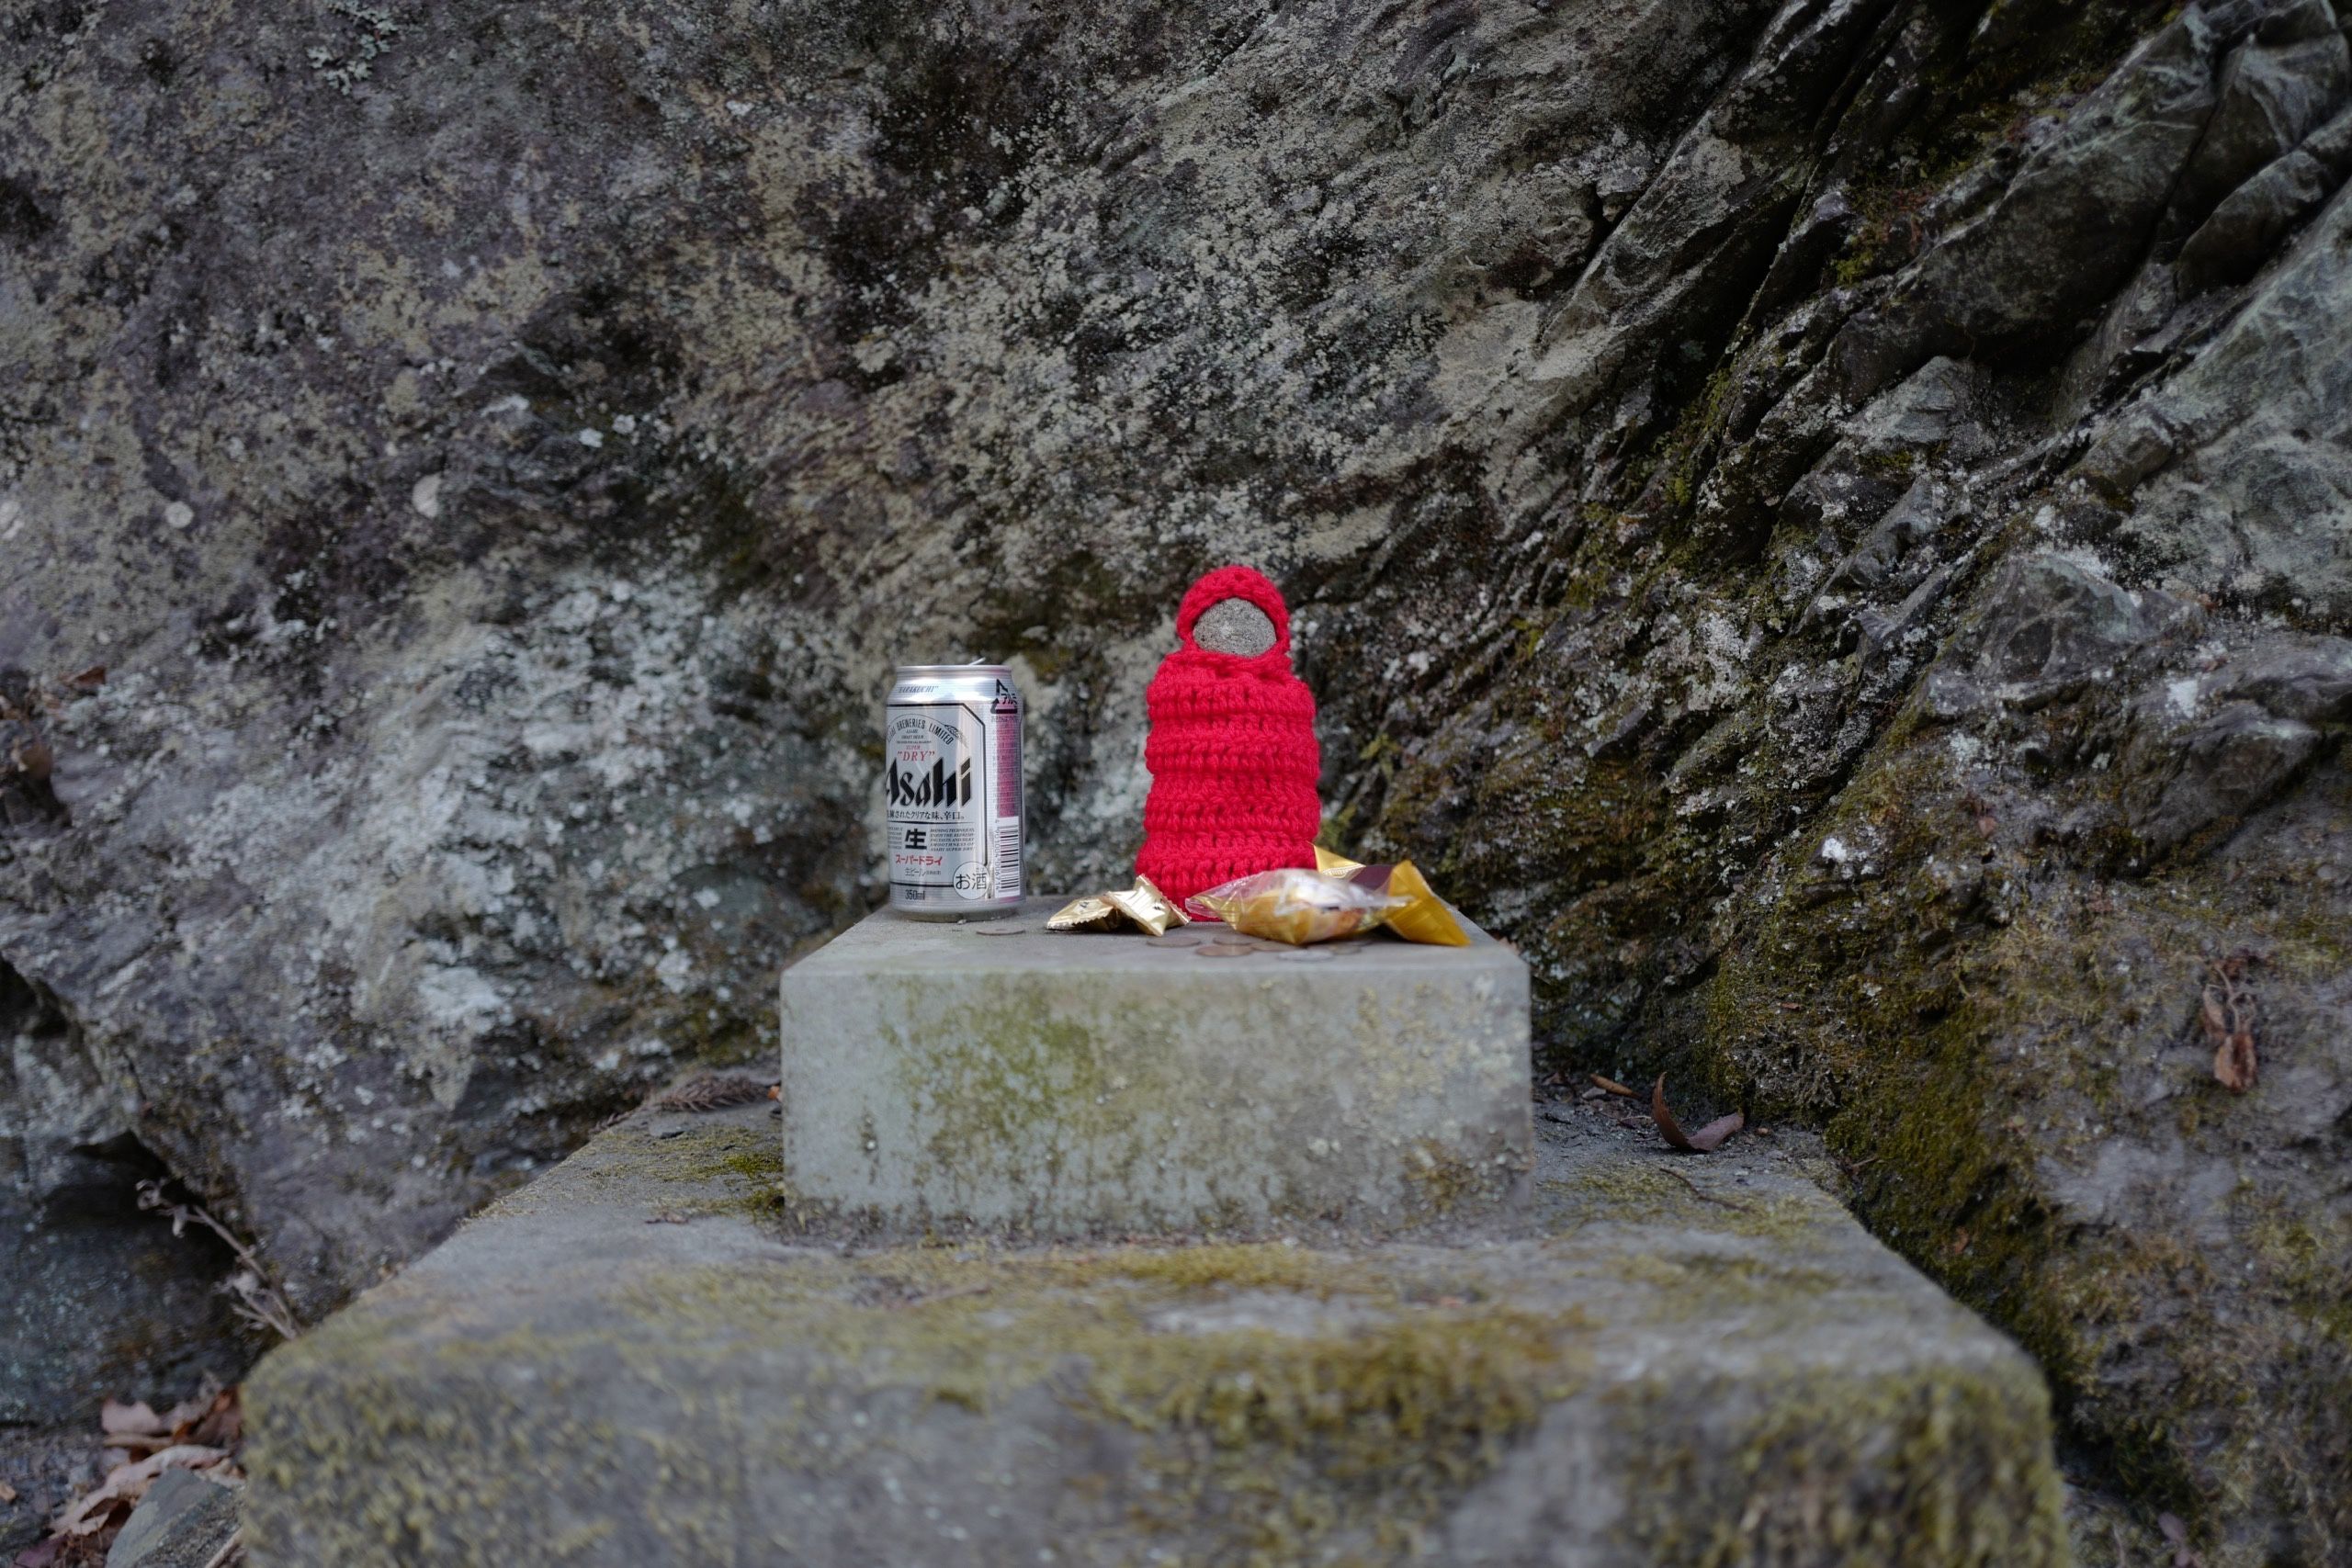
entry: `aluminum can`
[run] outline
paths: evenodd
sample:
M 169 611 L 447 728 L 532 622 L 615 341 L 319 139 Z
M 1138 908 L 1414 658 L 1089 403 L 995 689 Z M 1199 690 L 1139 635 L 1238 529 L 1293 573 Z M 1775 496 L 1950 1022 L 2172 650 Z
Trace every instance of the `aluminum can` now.
M 892 908 L 910 916 L 944 919 L 986 918 L 1012 913 L 1020 907 L 1023 891 L 1023 706 L 1008 668 L 972 664 L 899 666 L 886 708 L 884 791 Z

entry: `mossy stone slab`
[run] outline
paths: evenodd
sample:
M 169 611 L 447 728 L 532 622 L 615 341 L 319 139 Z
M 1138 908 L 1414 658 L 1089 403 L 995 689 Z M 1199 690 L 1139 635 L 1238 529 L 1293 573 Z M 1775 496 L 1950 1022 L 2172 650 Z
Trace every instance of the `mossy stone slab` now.
M 1042 1235 L 1180 1227 L 1261 1228 L 1293 1222 L 1389 1225 L 1523 1200 L 1529 1149 L 1529 975 L 1512 950 L 1477 931 L 1467 948 L 1413 945 L 1383 935 L 1308 948 L 1238 951 L 1223 926 L 1195 927 L 1156 941 L 1140 933 L 1054 933 L 1046 919 L 1067 899 L 1035 898 L 1010 919 L 950 923 L 877 912 L 786 972 L 781 983 L 784 1146 L 787 1178 L 804 1200 L 889 1224 L 1013 1226 Z
M 249 1383 L 248 1535 L 262 1568 L 510 1563 L 989 1567 L 1001 1564 L 1850 1564 L 2035 1568 L 2064 1560 L 2044 1385 L 2026 1358 L 1869 1237 L 1788 1158 L 1759 1140 L 1680 1161 L 1602 1121 L 1543 1130 L 1527 1210 L 1453 1238 L 1317 1243 L 1165 1238 L 1125 1244 L 819 1246 L 785 1222 L 768 1112 L 757 1107 L 709 1117 L 639 1116 L 470 1223 L 435 1252 L 265 1362 Z

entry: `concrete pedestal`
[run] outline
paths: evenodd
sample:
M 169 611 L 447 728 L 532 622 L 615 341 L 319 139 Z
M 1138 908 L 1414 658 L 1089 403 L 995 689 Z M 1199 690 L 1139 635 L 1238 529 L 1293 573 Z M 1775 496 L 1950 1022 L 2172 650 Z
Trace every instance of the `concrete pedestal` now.
M 1480 931 L 1468 948 L 1421 947 L 1382 935 L 1306 948 L 1209 953 L 1224 927 L 1191 927 L 1167 935 L 1048 932 L 1045 919 L 1067 899 L 1045 898 L 1006 920 L 937 924 L 880 911 L 786 972 L 781 984 L 785 1179 L 804 1201 L 889 1226 L 1008 1226 L 1031 1235 L 1215 1229 L 1231 1235 L 1308 1224 L 1385 1229 L 1505 1207 L 1524 1197 L 1530 1145 L 1528 975 L 1517 956 Z
M 1773 1141 L 1740 1139 L 1704 1159 L 1673 1156 L 1601 1107 L 1556 1107 L 1539 1141 L 1531 1201 L 1509 1224 L 1390 1242 L 815 1246 L 781 1225 L 773 1121 L 753 1106 L 709 1116 L 640 1115 L 481 1215 L 429 1257 L 266 1360 L 248 1382 L 247 1530 L 256 1568 L 717 1564 L 738 1568 L 989 1568 L 1164 1563 L 1619 1568 L 1770 1563 L 1804 1568 L 2058 1568 L 2065 1555 L 2043 1385 L 2030 1360 L 1867 1235 Z
M 1495 942 L 1453 951 L 1369 941 L 1316 953 L 1204 957 L 1190 942 L 1046 934 L 1045 900 L 1006 925 L 935 926 L 875 916 L 784 976 L 784 1105 L 631 1117 L 337 1316 L 268 1358 L 249 1382 L 248 1539 L 259 1568 L 518 1563 L 795 1565 L 1446 1564 L 1450 1568 L 1758 1563 L 2056 1568 L 2065 1552 L 2044 1387 L 2028 1359 L 1871 1239 L 1808 1178 L 1803 1140 L 1741 1137 L 1703 1159 L 1675 1156 L 1612 1103 L 1558 1104 L 1530 1128 L 1526 971 Z

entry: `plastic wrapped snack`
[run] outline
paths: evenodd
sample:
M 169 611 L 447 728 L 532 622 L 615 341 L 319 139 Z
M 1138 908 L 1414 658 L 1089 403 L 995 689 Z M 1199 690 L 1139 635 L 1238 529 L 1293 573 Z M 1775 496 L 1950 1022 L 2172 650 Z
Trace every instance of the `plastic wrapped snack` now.
M 1188 900 L 1198 914 L 1221 919 L 1238 933 L 1302 945 L 1346 936 L 1373 928 L 1409 900 L 1379 890 L 1303 868 L 1286 868 L 1261 873 L 1211 888 Z
M 1316 852 L 1319 873 L 1404 900 L 1381 924 L 1403 939 L 1418 942 L 1454 946 L 1469 945 L 1469 937 L 1446 903 L 1439 897 L 1410 861 L 1368 865 L 1350 860 L 1317 846 Z

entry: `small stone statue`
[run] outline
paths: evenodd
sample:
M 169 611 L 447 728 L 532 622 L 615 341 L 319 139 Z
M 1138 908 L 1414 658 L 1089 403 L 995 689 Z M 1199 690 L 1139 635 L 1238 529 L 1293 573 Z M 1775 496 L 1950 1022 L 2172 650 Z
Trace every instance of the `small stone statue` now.
M 1290 668 L 1288 610 L 1276 585 L 1253 569 L 1230 565 L 1204 574 L 1185 594 L 1176 619 L 1180 649 L 1165 658 L 1146 693 L 1150 728 L 1144 756 L 1153 779 L 1144 811 L 1145 838 L 1136 870 L 1178 901 L 1232 879 L 1283 866 L 1314 867 L 1314 840 L 1320 825 L 1314 696 Z

